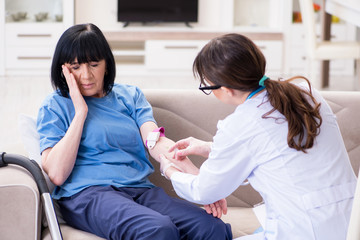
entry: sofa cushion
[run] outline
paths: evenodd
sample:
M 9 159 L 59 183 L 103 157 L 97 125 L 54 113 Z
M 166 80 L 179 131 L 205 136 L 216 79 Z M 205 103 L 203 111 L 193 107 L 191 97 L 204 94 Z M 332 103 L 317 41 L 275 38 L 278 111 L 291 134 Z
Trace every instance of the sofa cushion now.
M 20 114 L 18 118 L 18 124 L 20 132 L 21 138 L 23 142 L 24 147 L 28 154 L 28 158 L 35 160 L 41 167 L 41 162 L 40 145 L 39 140 L 40 138 L 36 128 L 36 119 L 30 115 Z M 54 209 L 59 223 L 65 223 L 56 200 L 53 200 Z M 55 186 L 50 180 L 46 173 L 44 171 L 43 174 L 47 183 L 50 193 L 54 190 Z M 45 218 L 43 218 L 43 225 L 47 227 L 47 222 Z
M 25 114 L 20 114 L 18 117 L 18 125 L 20 133 L 21 138 L 24 145 L 24 147 L 27 152 L 29 158 L 35 160 L 41 167 L 40 143 L 39 145 L 40 138 L 38 132 L 37 133 L 36 121 L 35 117 L 30 116 Z
M 332 109 L 336 116 L 341 133 L 353 168 L 356 175 L 358 175 L 360 163 L 360 126 L 359 122 L 360 116 L 359 105 L 360 103 L 359 92 L 327 91 L 323 91 L 322 95 L 326 100 Z
M 83 231 L 73 228 L 65 224 L 60 224 L 60 227 L 62 234 L 64 240 L 106 240 L 103 238 L 101 238 L 93 234 Z M 47 229 L 46 227 L 42 233 L 42 240 L 52 240 L 50 232 L 48 228 Z
M 36 240 L 40 232 L 41 208 L 38 189 L 30 173 L 25 169 L 19 166 L 10 164 L 8 166 L 0 168 L 0 204 L 1 208 L 0 221 L 0 231 L 1 239 L 6 239 L 27 240 L 32 239 Z
M 233 238 L 248 235 L 253 233 L 261 226 L 259 221 L 254 213 L 252 208 L 236 207 L 230 207 L 228 208 L 228 212 L 225 216 L 224 214 L 221 219 L 226 223 L 230 223 L 232 228 Z
M 27 152 L 28 158 L 36 161 L 41 168 L 41 162 L 40 145 L 39 140 L 40 142 L 40 137 L 37 131 L 36 120 L 36 118 L 25 114 L 20 114 L 18 117 L 18 126 L 20 131 L 20 135 L 25 149 Z M 51 192 L 54 190 L 55 186 L 50 180 L 48 176 L 44 172 L 44 176 L 50 191 Z
M 233 238 L 248 235 L 254 233 L 254 231 L 260 227 L 260 224 L 251 208 L 229 207 L 227 214 L 222 216 L 222 220 L 227 223 L 231 223 Z M 64 239 L 79 240 L 99 240 L 104 239 L 92 234 L 79 230 L 73 228 L 65 224 L 60 224 L 61 231 Z M 51 236 L 48 228 L 45 228 L 42 234 L 42 240 L 51 240 Z

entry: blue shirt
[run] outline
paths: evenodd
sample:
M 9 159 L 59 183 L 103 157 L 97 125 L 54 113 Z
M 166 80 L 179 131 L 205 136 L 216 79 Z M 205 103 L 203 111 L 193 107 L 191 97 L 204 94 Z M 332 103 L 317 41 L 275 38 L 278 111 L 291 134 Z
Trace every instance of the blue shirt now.
M 71 174 L 63 184 L 54 188 L 53 198 L 58 199 L 71 196 L 90 186 L 97 185 L 105 186 L 110 185 L 118 187 L 154 187 L 147 177 L 155 170 L 148 159 L 148 154 L 143 144 L 139 128 L 144 123 L 150 121 L 156 122 L 153 117 L 152 108 L 139 88 L 127 85 L 115 84 L 111 92 L 106 96 L 102 98 L 84 97 L 88 107 L 88 114 L 86 118 L 75 164 Z M 37 121 L 37 127 L 40 137 L 40 152 L 50 147 L 54 147 L 64 136 L 71 123 L 75 113 L 74 107 L 70 98 L 62 97 L 57 91 L 47 97 L 40 108 Z

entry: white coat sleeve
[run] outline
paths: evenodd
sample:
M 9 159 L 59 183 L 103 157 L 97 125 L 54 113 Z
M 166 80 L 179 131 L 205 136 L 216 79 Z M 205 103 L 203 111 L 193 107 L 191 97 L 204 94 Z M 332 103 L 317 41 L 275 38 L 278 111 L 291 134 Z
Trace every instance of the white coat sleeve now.
M 248 138 L 241 136 L 234 137 L 230 132 L 218 131 L 214 139 L 212 149 L 208 159 L 202 164 L 198 175 L 194 175 L 183 173 L 176 173 L 172 174 L 171 179 L 174 188 L 178 196 L 192 202 L 200 204 L 210 204 L 228 196 L 240 186 L 248 177 L 257 164 L 252 157 L 253 155 L 249 147 L 250 142 Z

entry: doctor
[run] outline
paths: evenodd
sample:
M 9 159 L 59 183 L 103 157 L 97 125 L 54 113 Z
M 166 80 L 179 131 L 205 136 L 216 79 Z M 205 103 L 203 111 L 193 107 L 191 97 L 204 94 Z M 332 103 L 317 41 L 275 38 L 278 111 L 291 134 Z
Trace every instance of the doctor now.
M 311 87 L 309 81 L 302 77 L 304 83 L 290 83 L 294 78 L 284 81 L 272 80 L 264 75 L 266 66 L 265 58 L 253 42 L 244 36 L 236 34 L 228 34 L 212 40 L 203 48 L 196 58 L 193 67 L 194 72 L 201 82 L 199 89 L 208 94 L 212 93 L 223 103 L 237 105 L 236 111 L 218 123 L 218 129 L 212 143 L 192 138 L 188 138 L 179 141 L 168 150 L 178 149 L 175 156 L 179 159 L 189 155 L 200 155 L 208 158 L 201 167 L 198 175 L 183 173 L 163 155 L 160 156 L 160 167 L 163 175 L 171 180 L 177 194 L 184 199 L 200 204 L 210 204 L 228 196 L 246 180 L 262 195 L 265 204 L 267 217 L 263 232 L 239 238 L 244 239 L 309 240 L 336 240 L 345 239 L 348 225 L 356 182 L 336 119 L 329 106 L 317 91 Z M 213 214 L 217 214 L 218 209 L 214 205 Z

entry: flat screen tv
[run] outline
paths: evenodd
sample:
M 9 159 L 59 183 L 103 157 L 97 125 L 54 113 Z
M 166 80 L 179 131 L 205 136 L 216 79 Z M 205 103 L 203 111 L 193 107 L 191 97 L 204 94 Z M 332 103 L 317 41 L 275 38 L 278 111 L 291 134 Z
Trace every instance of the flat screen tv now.
M 184 22 L 187 24 L 190 22 L 197 22 L 198 16 L 198 0 L 118 0 L 118 9 L 117 16 L 119 22 L 124 22 L 126 26 L 130 22 L 140 22 L 144 23 L 151 22 Z

